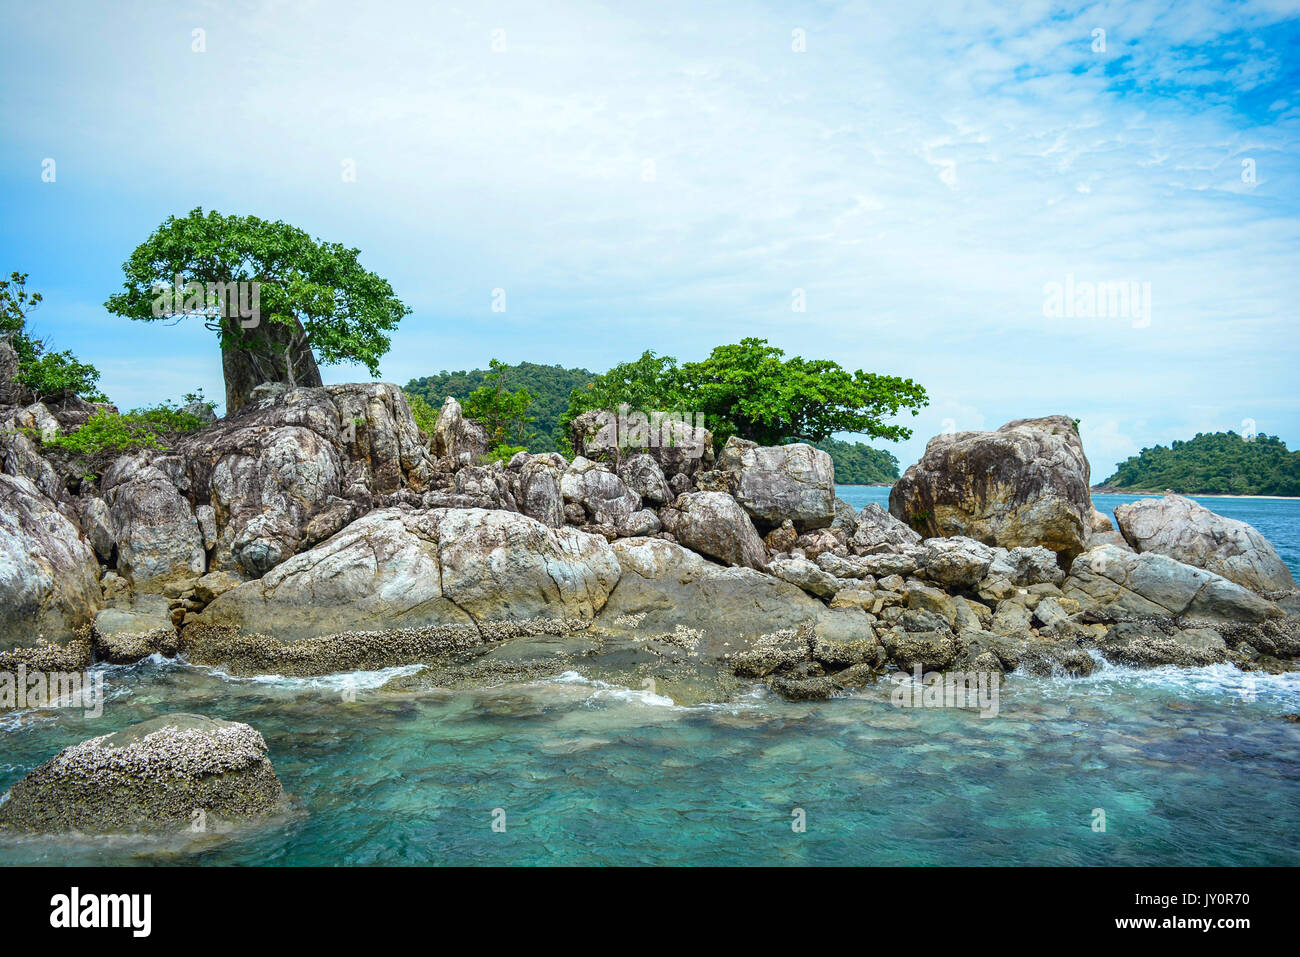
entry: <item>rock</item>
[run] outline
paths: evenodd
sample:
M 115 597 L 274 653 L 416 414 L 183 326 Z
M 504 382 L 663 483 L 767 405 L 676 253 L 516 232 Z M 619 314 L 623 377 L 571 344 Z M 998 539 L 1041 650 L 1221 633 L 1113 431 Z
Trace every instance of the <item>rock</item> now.
M 15 784 L 0 805 L 0 829 L 49 834 L 72 832 L 91 834 L 179 831 L 192 827 L 196 812 L 202 812 L 207 830 L 256 818 L 282 806 L 283 790 L 268 757 L 263 737 L 248 725 L 174 712 L 71 746 Z
M 856 510 L 848 503 L 837 496 L 834 500 L 835 517 L 831 527 L 843 530 L 846 537 L 851 538 L 856 531 L 859 523 Z
M 1040 640 L 1035 639 L 1024 642 L 1020 652 L 1020 667 L 1027 674 L 1037 677 L 1088 677 L 1096 667 L 1096 659 L 1072 642 Z
M 1058 584 L 1065 579 L 1065 572 L 1058 563 L 1054 552 L 1040 546 L 1028 547 L 1020 546 L 1007 551 L 999 550 L 985 576 L 991 580 L 1006 579 L 1016 586 L 1025 587 L 1046 583 Z
M 1023 638 L 1029 635 L 1031 627 L 1031 612 L 1022 604 L 1009 600 L 1004 600 L 999 602 L 993 615 L 989 626 L 992 632 L 998 635 L 1017 638 Z
M 35 645 L 39 636 L 54 641 L 65 641 L 90 621 L 102 602 L 95 553 L 74 524 L 61 514 L 56 505 L 26 479 L 0 473 L 0 651 Z
M 855 529 L 848 543 L 855 554 L 863 555 L 906 552 L 923 542 L 919 534 L 875 503 L 871 503 L 864 507 L 858 515 Z
M 163 585 L 170 581 L 202 575 L 206 569 L 206 556 L 202 534 L 192 508 L 167 475 L 154 466 L 146 464 L 141 456 L 127 456 L 119 459 L 105 471 L 101 483 L 117 548 L 117 570 L 139 593 L 160 593 Z
M 156 653 L 171 657 L 178 652 L 178 635 L 172 622 L 168 600 L 158 595 L 137 595 L 132 599 L 113 602 L 96 614 L 94 621 L 94 644 L 97 657 L 114 664 L 130 664 Z
M 1122 622 L 1111 626 L 1097 645 L 1104 657 L 1112 663 L 1142 668 L 1170 665 L 1193 667 L 1220 663 L 1227 660 L 1228 652 L 1225 642 L 1218 632 L 1208 628 L 1189 629 L 1163 628 L 1152 622 Z
M 661 522 L 657 514 L 649 509 L 642 509 L 633 513 L 614 527 L 619 537 L 632 537 L 651 536 L 657 534 L 662 528 Z
M 187 619 L 185 636 L 188 643 L 192 627 L 230 626 L 246 634 L 268 634 L 285 643 L 344 632 L 449 625 L 482 626 L 490 622 L 538 619 L 591 619 L 603 607 L 621 572 L 620 564 L 604 540 L 572 528 L 553 529 L 518 513 L 477 509 L 431 509 L 386 508 L 369 513 L 326 542 L 279 565 L 260 580 L 245 583 L 216 597 L 198 617 Z
M 37 402 L 13 412 L 10 427 L 32 433 L 42 442 L 48 442 L 60 434 L 60 425 L 53 413 L 44 403 Z
M 862 570 L 862 574 L 882 578 L 893 576 L 904 576 L 913 574 L 918 568 L 917 558 L 912 554 L 893 554 L 886 553 L 863 556 L 854 563 Z M 921 549 L 916 549 L 918 555 Z
M 795 546 L 798 538 L 798 534 L 792 522 L 787 518 L 779 526 L 768 533 L 763 540 L 771 553 L 777 554 L 790 552 Z
M 1089 523 L 1089 532 L 1094 533 L 1104 533 L 1114 531 L 1114 526 L 1109 517 L 1094 507 L 1093 507 Z
M 616 473 L 626 486 L 646 501 L 661 504 L 671 501 L 674 497 L 662 470 L 653 457 L 646 453 L 639 453 L 627 457 L 618 463 Z
M 77 503 L 80 517 L 80 525 L 83 533 L 101 562 L 107 565 L 113 564 L 116 545 L 112 519 L 107 505 L 102 498 L 92 495 L 81 498 Z
M 689 550 L 661 539 L 636 538 L 618 540 L 611 546 L 621 565 L 623 574 L 596 622 L 600 627 L 641 644 L 649 635 L 670 634 L 681 628 L 698 633 L 681 653 L 698 661 L 720 662 L 751 648 L 760 638 L 818 621 L 827 609 L 797 586 L 748 568 L 724 568 Z
M 242 584 L 244 579 L 229 572 L 215 571 L 207 574 L 196 580 L 193 585 L 194 596 L 205 605 L 209 603 L 222 594 Z
M 1080 553 L 1092 520 L 1088 463 L 1074 422 L 1066 416 L 1013 421 L 992 432 L 963 432 L 936 436 L 931 439 L 920 462 L 910 467 L 890 492 L 890 513 L 928 536 L 966 536 L 990 545 L 1008 547 L 1041 545 L 1060 555 L 1063 565 Z
M 1245 588 L 1211 572 L 1190 566 L 1158 553 L 1137 554 L 1111 546 L 1101 546 L 1077 557 L 1061 588 L 1065 596 L 1076 600 L 1087 610 L 1116 617 L 1137 616 L 1160 616 L 1195 620 L 1256 622 L 1283 614 L 1278 607 Z
M 18 383 L 17 379 L 19 372 L 19 358 L 9 342 L 0 340 L 0 406 L 21 405 L 25 398 L 25 388 Z
M 1258 593 L 1270 595 L 1295 590 L 1296 583 L 1290 571 L 1269 541 L 1248 523 L 1220 516 L 1185 496 L 1170 494 L 1158 499 L 1149 498 L 1117 507 L 1115 511 L 1122 534 L 1138 553 L 1160 553 L 1188 565 L 1205 569 Z
M 803 443 L 766 447 L 733 436 L 729 438 L 718 461 L 719 470 L 736 473 L 734 497 L 756 522 L 767 528 L 776 527 L 788 518 L 801 532 L 830 526 L 835 517 L 834 466 L 829 454 Z
M 662 509 L 660 516 L 666 529 L 684 546 L 731 565 L 762 569 L 767 565 L 767 551 L 749 517 L 733 498 L 721 492 L 698 492 L 680 495 L 673 508 Z
M 952 599 L 941 590 L 913 581 L 904 586 L 903 597 L 906 607 L 913 610 L 924 610 L 938 615 L 946 625 L 952 625 L 956 619 L 957 613 L 955 602 L 962 599 Z
M 34 442 L 26 435 L 16 432 L 0 431 L 0 473 L 28 479 L 68 517 L 72 517 L 65 506 L 69 498 L 64 481 L 53 465 L 40 455 Z
M 435 455 L 455 459 L 467 454 L 472 462 L 486 455 L 490 449 L 489 437 L 485 428 L 478 423 L 465 417 L 460 403 L 453 396 L 447 396 L 443 403 L 431 437 Z
M 832 598 L 843 586 L 843 582 L 824 571 L 814 563 L 804 559 L 791 558 L 774 560 L 768 563 L 767 570 L 769 574 L 796 585 L 812 595 L 823 598 Z
M 973 587 L 984 578 L 996 555 L 993 549 L 965 536 L 949 538 L 934 538 L 926 541 L 917 563 L 918 572 L 931 580 L 952 588 L 967 589 Z
M 216 421 L 217 417 L 212 406 L 205 401 L 195 400 L 188 403 L 181 408 L 181 411 L 194 417 L 200 421 L 204 425 L 210 424 Z
M 582 505 L 588 514 L 592 515 L 597 524 L 611 524 L 617 527 L 626 523 L 632 514 L 641 508 L 640 496 L 628 488 L 606 465 L 578 456 L 569 466 L 560 479 L 560 488 L 564 500 Z
M 900 668 L 911 672 L 919 665 L 922 671 L 942 671 L 950 667 L 956 660 L 959 650 L 958 642 L 952 632 L 946 628 L 923 632 L 910 632 L 896 626 L 883 632 L 881 640 L 889 660 Z
M 591 460 L 614 463 L 629 450 L 648 455 L 657 463 L 675 495 L 688 491 L 695 474 L 714 468 L 713 436 L 708 429 L 682 420 L 683 416 L 656 413 L 641 426 L 635 418 L 639 413 L 623 409 L 621 420 L 615 412 L 594 410 L 583 413 L 570 422 L 570 442 L 576 453 Z M 681 483 L 673 484 L 676 476 L 685 476 Z

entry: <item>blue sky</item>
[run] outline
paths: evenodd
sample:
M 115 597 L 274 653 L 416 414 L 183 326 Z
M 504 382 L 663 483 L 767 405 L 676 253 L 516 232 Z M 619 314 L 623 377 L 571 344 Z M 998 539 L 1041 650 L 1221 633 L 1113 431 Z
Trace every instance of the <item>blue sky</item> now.
M 1140 447 L 1253 422 L 1300 448 L 1297 324 L 1300 307 L 1300 3 L 750 3 L 615 5 L 572 3 L 67 3 L 54 1 L 0 11 L 0 270 L 23 270 L 47 299 L 35 318 L 40 333 L 98 365 L 106 392 L 124 408 L 222 387 L 216 340 L 198 323 L 167 327 L 112 318 L 101 305 L 121 284 L 121 262 L 166 216 L 199 206 L 280 219 L 356 248 L 412 308 L 381 367 L 386 380 L 521 359 L 601 370 L 650 348 L 688 360 L 753 334 L 792 352 L 920 381 L 932 396 L 909 442 L 886 444 L 906 467 L 940 430 L 990 428 L 1017 417 L 1063 412 L 1079 418 L 1096 481 Z M 1045 284 L 1073 281 L 1151 283 L 1150 320 L 1044 316 Z M 364 369 L 326 367 L 327 382 L 366 377 Z M 490 310 L 496 288 L 506 290 L 506 313 Z M 44 159 L 55 159 L 55 182 L 41 181 Z

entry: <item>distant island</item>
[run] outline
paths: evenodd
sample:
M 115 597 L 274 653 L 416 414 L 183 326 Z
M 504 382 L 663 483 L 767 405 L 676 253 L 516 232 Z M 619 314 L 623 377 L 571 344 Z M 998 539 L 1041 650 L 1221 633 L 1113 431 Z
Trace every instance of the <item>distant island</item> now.
M 526 389 L 533 399 L 526 410 L 533 420 L 526 426 L 531 434 L 523 444 L 531 453 L 564 451 L 561 417 L 569 407 L 572 391 L 585 387 L 598 377 L 587 369 L 538 364 L 526 361 L 516 364 L 502 364 L 504 386 L 512 390 Z M 837 483 L 856 485 L 891 484 L 899 478 L 899 462 L 892 453 L 860 443 L 828 439 L 814 445 L 832 456 Z M 418 396 L 436 411 L 448 395 L 463 402 L 476 390 L 488 384 L 493 371 L 488 368 L 468 371 L 446 371 L 410 380 L 404 389 L 408 396 Z
M 1095 489 L 1104 492 L 1162 492 L 1168 490 L 1183 494 L 1261 495 L 1300 496 L 1300 451 L 1290 453 L 1282 439 L 1262 433 L 1248 439 L 1230 431 L 1219 433 L 1199 433 L 1189 441 L 1174 441 L 1170 447 L 1158 446 L 1147 448 L 1119 465 L 1115 473 Z

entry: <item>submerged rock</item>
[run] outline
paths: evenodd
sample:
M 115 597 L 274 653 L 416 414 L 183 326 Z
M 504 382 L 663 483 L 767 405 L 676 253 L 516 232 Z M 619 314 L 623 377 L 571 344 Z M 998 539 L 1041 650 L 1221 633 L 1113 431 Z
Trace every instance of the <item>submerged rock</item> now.
M 200 820 L 204 828 L 247 821 L 279 808 L 284 793 L 268 757 L 266 743 L 260 734 L 248 725 L 183 713 L 166 715 L 67 748 L 14 785 L 0 805 L 0 829 L 51 834 L 69 832 L 92 834 L 159 832 L 193 829 Z

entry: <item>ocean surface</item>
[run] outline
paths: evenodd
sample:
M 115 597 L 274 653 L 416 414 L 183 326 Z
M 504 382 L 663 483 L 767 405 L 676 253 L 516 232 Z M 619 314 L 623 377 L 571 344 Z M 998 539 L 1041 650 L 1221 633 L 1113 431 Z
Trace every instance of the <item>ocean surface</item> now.
M 1294 575 L 1300 582 L 1300 499 L 1268 498 L 1250 498 L 1226 496 L 1199 496 L 1188 496 L 1215 513 L 1251 524 L 1271 542 Z M 842 499 L 858 508 L 873 502 L 888 510 L 889 488 L 880 486 L 837 486 L 837 493 Z M 1093 494 L 1093 505 L 1114 521 L 1114 507 L 1144 498 L 1159 498 L 1155 495 Z
M 71 710 L 0 714 L 0 790 L 69 745 L 166 712 L 187 711 L 247 722 L 263 732 L 282 782 L 301 808 L 296 816 L 230 839 L 181 840 L 164 848 L 102 840 L 0 839 L 0 865 L 34 863 L 315 865 L 456 864 L 1300 865 L 1300 726 L 1284 717 L 1300 713 L 1300 675 L 1251 676 L 1226 666 L 1138 671 L 1104 665 L 1087 680 L 1011 676 L 1001 689 L 996 717 L 961 708 L 899 708 L 887 680 L 845 698 L 790 704 L 758 690 L 738 703 L 687 708 L 652 694 L 589 682 L 575 675 L 467 692 L 390 693 L 379 686 L 405 669 L 313 679 L 233 679 L 213 670 L 155 658 L 132 666 L 102 666 L 109 698 L 99 719 Z M 1253 522 L 1295 561 L 1297 503 L 1215 499 L 1210 507 Z M 878 501 L 885 489 L 841 489 L 849 501 Z M 1109 508 L 1126 497 L 1097 496 L 1098 507 Z

